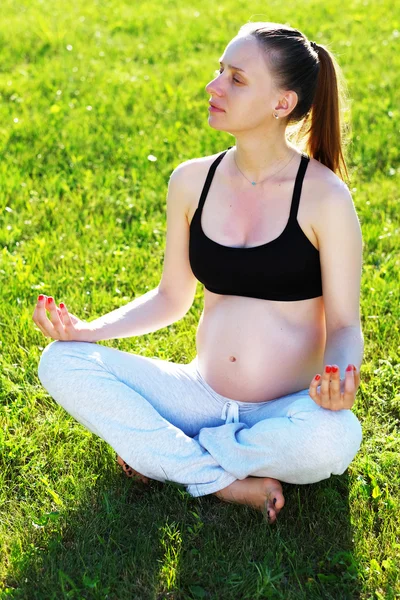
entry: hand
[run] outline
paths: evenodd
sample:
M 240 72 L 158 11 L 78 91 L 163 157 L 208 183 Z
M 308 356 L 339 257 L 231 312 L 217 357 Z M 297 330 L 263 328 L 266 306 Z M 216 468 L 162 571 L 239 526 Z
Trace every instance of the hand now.
M 33 320 L 45 336 L 55 340 L 70 341 L 91 341 L 90 336 L 91 331 L 90 324 L 81 320 L 74 315 L 68 312 L 66 306 L 61 303 L 59 309 L 55 304 L 53 297 L 49 297 L 40 295 L 32 317 Z M 50 320 L 47 318 L 46 309 L 50 312 Z
M 360 375 L 354 365 L 348 365 L 343 379 L 340 379 L 340 368 L 336 365 L 326 365 L 322 376 L 316 375 L 312 381 L 309 390 L 310 397 L 319 405 L 324 408 L 331 410 L 351 409 L 354 403 L 356 395 L 360 382 Z

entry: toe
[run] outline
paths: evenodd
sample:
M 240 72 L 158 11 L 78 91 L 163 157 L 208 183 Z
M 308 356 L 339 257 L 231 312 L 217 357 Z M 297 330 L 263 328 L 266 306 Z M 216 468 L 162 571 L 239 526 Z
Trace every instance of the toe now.
M 124 471 L 127 476 L 131 477 L 133 473 L 133 469 L 119 456 L 117 458 L 117 463 L 122 467 Z
M 276 512 L 277 515 L 283 507 L 285 503 L 285 500 L 283 494 L 281 490 L 275 490 L 270 496 L 270 501 L 272 498 L 272 503 L 273 507 Z
M 281 488 L 277 487 L 276 489 L 272 489 L 269 493 L 266 501 L 265 502 L 265 513 L 269 523 L 275 522 L 280 511 L 283 508 L 285 501 Z
M 264 506 L 263 513 L 265 518 L 270 525 L 276 521 L 276 513 L 268 499 L 267 501 L 266 499 Z
M 147 484 L 149 482 L 149 478 L 141 474 L 131 467 L 118 455 L 117 458 L 117 463 L 122 467 L 124 471 L 126 476 L 132 478 L 132 477 L 136 477 L 142 481 L 142 482 Z

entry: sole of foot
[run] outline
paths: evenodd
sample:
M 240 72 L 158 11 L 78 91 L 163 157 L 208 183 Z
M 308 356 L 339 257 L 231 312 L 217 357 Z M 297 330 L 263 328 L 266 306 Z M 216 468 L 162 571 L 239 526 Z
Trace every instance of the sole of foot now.
M 271 478 L 249 477 L 243 480 L 236 480 L 230 485 L 214 494 L 223 501 L 244 504 L 262 512 L 269 524 L 275 523 L 278 515 L 285 503 L 281 484 L 278 480 Z
M 122 467 L 127 477 L 131 478 L 138 479 L 144 483 L 147 484 L 149 483 L 149 478 L 141 474 L 128 465 L 118 454 L 116 461 Z

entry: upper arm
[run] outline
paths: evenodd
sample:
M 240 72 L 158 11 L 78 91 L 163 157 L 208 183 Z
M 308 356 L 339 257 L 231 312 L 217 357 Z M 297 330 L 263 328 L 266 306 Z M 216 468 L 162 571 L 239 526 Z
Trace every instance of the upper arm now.
M 321 266 L 323 295 L 324 301 L 327 334 L 338 329 L 351 326 L 360 327 L 360 294 L 362 267 L 362 253 L 363 249 L 361 228 L 349 189 L 340 179 L 333 184 L 321 200 L 316 221 L 316 233 L 318 238 Z
M 191 306 L 196 292 L 197 280 L 193 274 L 189 260 L 189 225 L 187 216 L 190 194 L 190 183 L 195 166 L 191 160 L 179 165 L 172 173 L 168 184 L 167 201 L 167 225 L 166 242 L 162 277 L 158 289 L 163 293 L 177 306 L 177 310 L 185 314 Z

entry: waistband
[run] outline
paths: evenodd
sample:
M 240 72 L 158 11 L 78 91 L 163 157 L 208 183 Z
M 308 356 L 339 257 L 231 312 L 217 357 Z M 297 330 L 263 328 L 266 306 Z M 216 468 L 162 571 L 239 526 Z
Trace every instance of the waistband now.
M 254 410 L 279 399 L 279 398 L 272 400 L 257 402 L 247 402 L 235 400 L 217 393 L 205 380 L 202 376 L 198 368 L 198 357 L 196 356 L 191 363 L 187 364 L 192 368 L 197 379 L 202 385 L 221 405 L 221 419 L 225 420 L 225 423 L 235 423 L 240 422 L 239 411 L 244 412 Z M 289 395 L 295 395 L 308 394 L 308 389 L 304 389 Z M 282 396 L 283 398 L 287 396 Z

